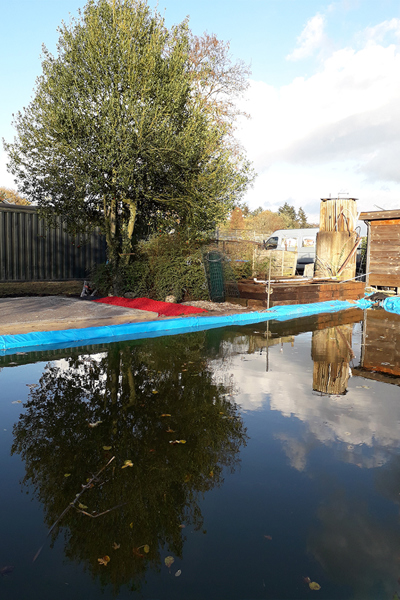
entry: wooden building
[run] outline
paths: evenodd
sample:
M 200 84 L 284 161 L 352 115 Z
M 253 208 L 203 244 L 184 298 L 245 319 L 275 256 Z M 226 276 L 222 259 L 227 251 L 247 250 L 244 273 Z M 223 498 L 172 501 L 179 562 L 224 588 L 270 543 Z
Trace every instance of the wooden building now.
M 384 211 L 362 212 L 359 218 L 367 223 L 368 229 L 367 264 L 366 263 L 367 284 L 371 286 L 397 288 L 397 293 L 400 293 L 400 210 L 388 210 Z

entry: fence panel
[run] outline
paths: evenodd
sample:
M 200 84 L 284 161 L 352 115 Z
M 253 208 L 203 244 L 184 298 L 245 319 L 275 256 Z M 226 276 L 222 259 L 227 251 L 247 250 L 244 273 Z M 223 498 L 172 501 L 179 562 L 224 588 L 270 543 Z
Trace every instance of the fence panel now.
M 57 223 L 57 228 L 49 228 L 43 219 L 38 217 L 37 207 L 5 205 L 0 205 L 0 282 L 13 281 L 39 281 L 81 279 L 87 276 L 90 269 L 95 263 L 106 262 L 106 246 L 104 237 L 97 229 L 85 239 L 81 235 L 74 238 L 66 234 L 63 230 L 61 219 Z

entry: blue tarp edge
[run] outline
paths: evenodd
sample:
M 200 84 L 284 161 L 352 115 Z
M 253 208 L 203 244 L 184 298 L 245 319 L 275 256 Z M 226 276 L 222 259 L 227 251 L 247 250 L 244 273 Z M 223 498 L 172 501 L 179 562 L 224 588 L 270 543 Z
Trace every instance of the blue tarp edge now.
M 285 320 L 322 313 L 336 312 L 350 308 L 368 308 L 373 304 L 364 298 L 357 301 L 331 301 L 311 304 L 276 306 L 267 311 L 243 313 L 219 316 L 201 316 L 169 319 L 85 328 L 25 333 L 26 334 L 0 335 L 0 351 L 7 354 L 20 350 L 29 351 L 54 348 L 77 346 L 89 343 L 98 343 L 184 333 L 220 327 L 249 324 L 272 320 Z
M 382 303 L 382 307 L 388 312 L 394 313 L 396 314 L 400 314 L 400 296 L 395 296 L 391 297 L 386 297 Z

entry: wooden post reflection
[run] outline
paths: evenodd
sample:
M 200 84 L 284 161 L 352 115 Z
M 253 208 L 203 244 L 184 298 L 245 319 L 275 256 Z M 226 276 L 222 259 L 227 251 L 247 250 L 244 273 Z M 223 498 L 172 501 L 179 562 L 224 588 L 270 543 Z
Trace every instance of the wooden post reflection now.
M 313 390 L 326 394 L 345 394 L 347 390 L 347 385 L 350 373 L 350 369 L 349 364 L 354 355 L 351 348 L 352 340 L 352 323 L 313 332 L 312 337 L 312 358 L 314 362 L 313 375 Z

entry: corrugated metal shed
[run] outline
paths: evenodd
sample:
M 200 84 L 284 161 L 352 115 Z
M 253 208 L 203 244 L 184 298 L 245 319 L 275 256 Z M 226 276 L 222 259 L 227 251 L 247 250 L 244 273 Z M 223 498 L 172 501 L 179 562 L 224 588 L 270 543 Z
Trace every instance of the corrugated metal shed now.
M 389 287 L 400 288 L 400 210 L 390 210 L 386 211 L 382 211 L 362 212 L 359 218 L 367 223 L 368 229 L 367 267 L 367 284 L 373 286 Z

